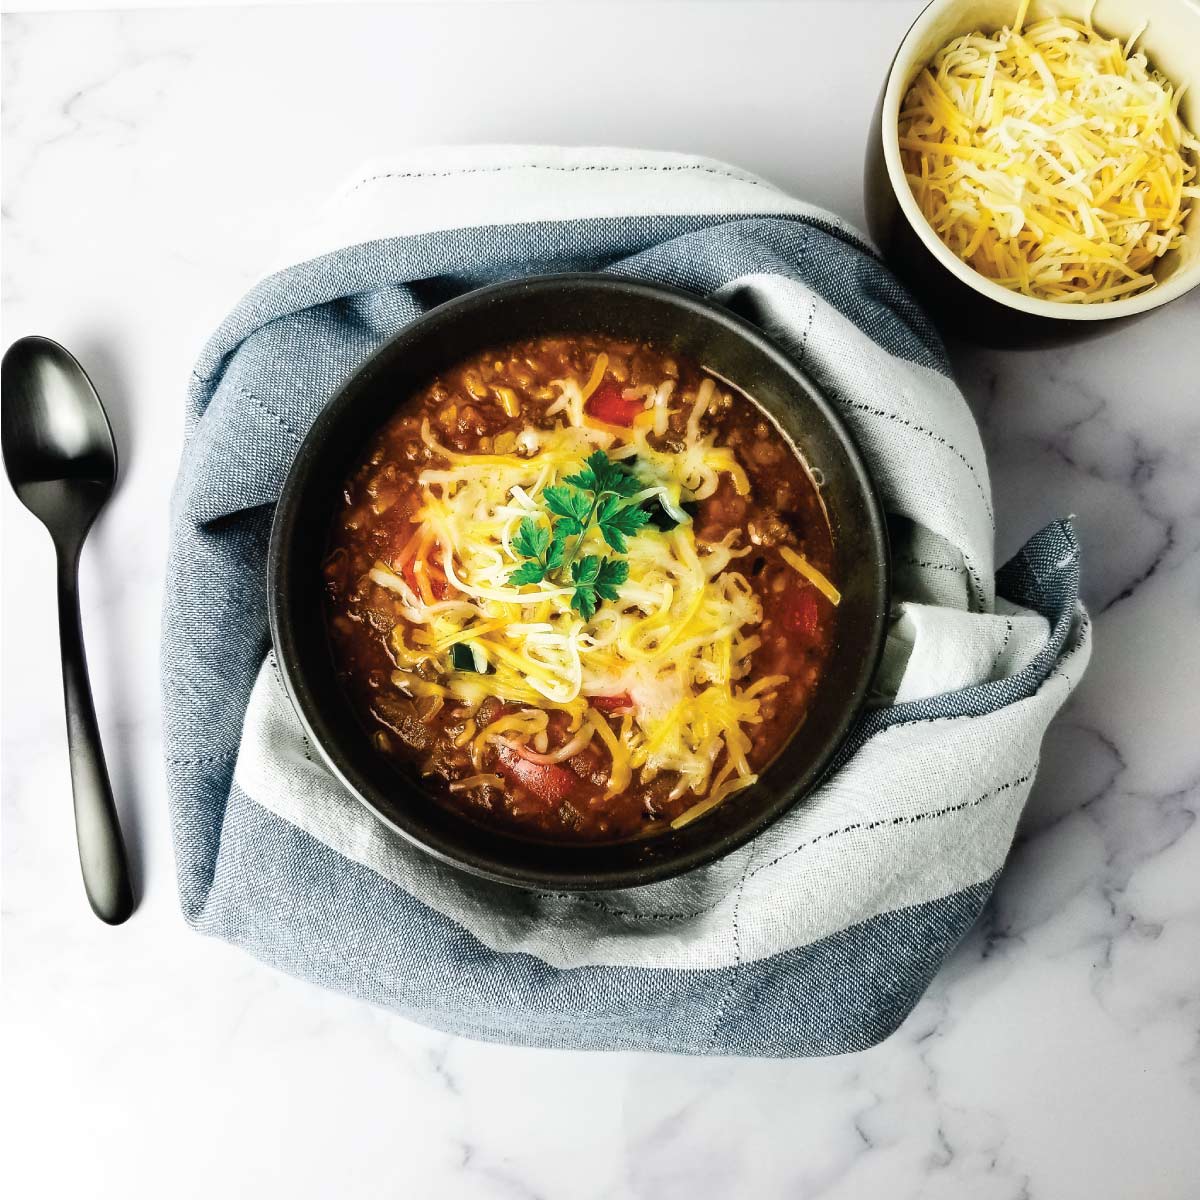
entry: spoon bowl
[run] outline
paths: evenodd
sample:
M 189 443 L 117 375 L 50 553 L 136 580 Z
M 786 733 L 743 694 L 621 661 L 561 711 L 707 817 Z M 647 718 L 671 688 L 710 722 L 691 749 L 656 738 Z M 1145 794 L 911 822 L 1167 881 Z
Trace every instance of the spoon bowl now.
M 59 344 L 42 337 L 23 337 L 5 353 L 0 370 L 4 404 L 0 414 L 0 439 L 5 467 L 18 499 L 47 527 L 56 549 L 60 637 L 70 762 L 80 862 L 89 902 L 99 918 L 110 924 L 122 923 L 132 913 L 133 901 L 126 856 L 106 768 L 87 671 L 79 607 L 78 562 L 86 534 L 113 491 L 117 475 L 117 449 L 99 396 L 75 358 Z
M 92 383 L 72 355 L 54 341 L 36 336 L 19 339 L 3 358 L 3 406 L 0 423 L 5 468 L 18 499 L 47 526 L 53 537 L 84 536 L 115 487 L 118 466 L 116 448 L 107 417 Z

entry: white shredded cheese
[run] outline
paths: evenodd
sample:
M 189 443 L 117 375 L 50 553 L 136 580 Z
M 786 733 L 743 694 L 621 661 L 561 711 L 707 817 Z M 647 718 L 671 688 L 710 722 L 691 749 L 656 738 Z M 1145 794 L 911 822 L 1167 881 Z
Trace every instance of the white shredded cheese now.
M 899 142 L 907 178 L 923 214 L 947 247 L 982 274 L 1030 297 L 1070 302 L 1104 302 L 1154 286 L 1156 261 L 1182 244 L 1190 202 L 1200 196 L 1196 180 L 1200 143 L 1179 117 L 1180 90 L 1149 66 L 1144 52 L 1133 50 L 1137 33 L 1124 45 L 1097 32 L 1091 24 L 1057 16 L 1023 27 L 1028 2 L 1022 2 L 1012 27 L 954 38 L 919 75 L 904 100 L 899 119 Z

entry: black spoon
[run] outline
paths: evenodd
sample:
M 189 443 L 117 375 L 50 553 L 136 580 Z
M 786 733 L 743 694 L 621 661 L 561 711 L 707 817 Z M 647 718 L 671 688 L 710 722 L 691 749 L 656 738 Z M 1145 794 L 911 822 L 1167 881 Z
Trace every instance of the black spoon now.
M 128 919 L 134 905 L 126 856 L 107 772 L 87 672 L 78 598 L 78 562 L 85 536 L 114 489 L 117 472 L 116 448 L 103 406 L 91 382 L 73 356 L 57 343 L 42 337 L 22 337 L 4 355 L 0 375 L 3 394 L 0 429 L 5 467 L 17 497 L 48 529 L 56 549 L 60 635 L 70 763 L 80 861 L 87 897 L 97 917 L 111 925 Z

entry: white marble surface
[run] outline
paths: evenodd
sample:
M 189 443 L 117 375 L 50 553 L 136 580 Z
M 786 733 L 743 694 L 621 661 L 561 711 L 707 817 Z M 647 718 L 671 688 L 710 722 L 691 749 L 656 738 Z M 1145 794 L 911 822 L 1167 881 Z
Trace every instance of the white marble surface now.
M 110 931 L 88 914 L 75 860 L 57 669 L 50 544 L 5 488 L 3 600 L 3 1062 L 0 1071 L 0 1188 L 13 1197 L 378 1196 L 519 1198 L 917 1196 L 990 1200 L 1167 1200 L 1200 1192 L 1200 700 L 1200 295 L 1083 349 L 1016 356 L 955 351 L 991 451 L 1002 554 L 1054 515 L 1077 512 L 1086 556 L 1086 594 L 1096 616 L 1096 658 L 1075 700 L 1051 732 L 1020 842 L 986 916 L 894 1039 L 858 1057 L 786 1063 L 516 1051 L 448 1038 L 273 973 L 236 950 L 190 934 L 177 912 L 159 747 L 156 648 L 168 491 L 178 453 L 184 380 L 201 341 L 276 245 L 361 158 L 406 144 L 474 140 L 638 143 L 728 157 L 860 222 L 860 153 L 878 80 L 917 0 L 786 4 L 339 7 L 8 16 L 4 19 L 3 340 L 42 331 L 76 350 L 106 398 L 121 445 L 124 483 L 84 554 L 85 615 L 98 706 L 145 897 L 133 921 Z M 636 49 L 643 38 L 673 53 L 669 70 L 651 70 Z M 534 48 L 557 68 L 530 71 Z

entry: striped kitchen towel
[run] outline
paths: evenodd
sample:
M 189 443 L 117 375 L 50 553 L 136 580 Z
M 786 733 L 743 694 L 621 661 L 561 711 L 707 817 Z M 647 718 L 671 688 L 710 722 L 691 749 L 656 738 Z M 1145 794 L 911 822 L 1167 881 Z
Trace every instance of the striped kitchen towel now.
M 996 572 L 990 487 L 978 433 L 934 331 L 863 239 L 839 220 L 734 167 L 693 157 L 631 151 L 493 147 L 422 150 L 368 172 L 343 191 L 282 265 L 250 291 L 212 337 L 191 378 L 186 443 L 175 495 L 162 653 L 167 763 L 181 898 L 187 921 L 290 973 L 367 999 L 442 1030 L 520 1045 L 778 1056 L 838 1053 L 867 1047 L 894 1031 L 979 913 L 1006 858 L 1047 726 L 1088 662 L 1090 626 L 1077 598 L 1078 548 L 1069 523 L 1051 524 Z M 265 563 L 273 503 L 304 431 L 344 379 L 384 341 L 436 303 L 487 282 L 526 274 L 583 268 L 682 286 L 728 307 L 762 327 L 834 401 L 874 470 L 888 513 L 895 565 L 895 610 L 875 697 L 837 771 L 809 798 L 748 845 L 713 865 L 642 889 L 580 895 L 528 892 L 480 880 L 434 861 L 381 826 L 309 752 L 271 659 L 265 603 Z

